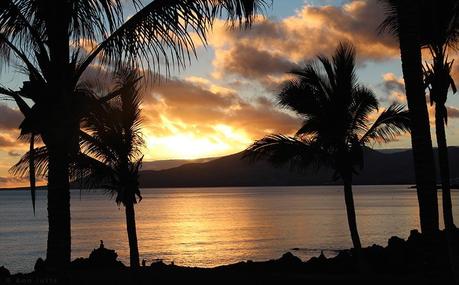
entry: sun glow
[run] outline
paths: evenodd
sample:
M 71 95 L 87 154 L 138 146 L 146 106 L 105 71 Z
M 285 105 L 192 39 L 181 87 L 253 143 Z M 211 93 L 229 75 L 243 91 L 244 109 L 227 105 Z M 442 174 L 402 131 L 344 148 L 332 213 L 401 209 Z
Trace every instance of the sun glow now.
M 207 134 L 198 134 L 193 132 L 181 133 L 177 133 L 166 136 L 156 136 L 153 134 L 146 134 L 146 144 L 145 159 L 149 160 L 168 159 L 192 159 L 210 157 L 220 156 L 234 153 L 242 150 L 248 146 L 252 140 L 244 133 L 236 131 L 228 125 L 219 124 L 211 128 L 211 131 Z

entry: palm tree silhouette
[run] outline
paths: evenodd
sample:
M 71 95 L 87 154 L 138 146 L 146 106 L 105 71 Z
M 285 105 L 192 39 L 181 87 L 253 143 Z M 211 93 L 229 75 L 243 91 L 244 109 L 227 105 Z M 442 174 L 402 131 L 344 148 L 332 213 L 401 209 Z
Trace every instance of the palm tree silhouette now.
M 421 231 L 432 238 L 439 229 L 439 222 L 435 166 L 433 156 L 432 144 L 427 106 L 423 81 L 422 59 L 421 52 L 421 35 L 422 31 L 421 20 L 422 1 L 398 0 L 381 0 L 385 5 L 387 17 L 380 27 L 380 32 L 387 31 L 391 33 L 397 37 L 399 41 L 401 54 L 402 68 L 405 83 L 406 95 L 411 122 L 410 126 L 411 132 L 411 139 L 413 151 L 417 193 L 419 204 Z
M 25 117 L 20 127 L 22 136 L 28 136 L 33 150 L 33 142 L 37 137 L 43 141 L 49 153 L 48 194 L 48 219 L 49 225 L 47 249 L 47 265 L 51 268 L 58 268 L 67 266 L 70 260 L 71 252 L 69 169 L 72 159 L 79 151 L 78 139 L 81 116 L 78 109 L 85 101 L 77 94 L 76 89 L 82 75 L 93 62 L 112 65 L 116 70 L 124 63 L 160 71 L 161 61 L 167 72 L 170 65 L 184 67 L 195 53 L 195 43 L 193 39 L 197 38 L 206 43 L 206 34 L 215 18 L 224 15 L 231 22 L 249 26 L 257 10 L 267 4 L 262 0 L 200 0 L 196 1 L 178 0 L 151 0 L 145 5 L 136 0 L 129 1 L 113 0 L 71 0 L 67 1 L 53 0 L 1 0 L 0 5 L 0 56 L 9 63 L 11 59 L 20 64 L 22 72 L 24 68 L 29 76 L 29 81 L 24 83 L 23 89 L 28 91 L 20 92 L 2 88 L 3 94 L 14 99 Z M 124 16 L 123 9 L 126 1 L 136 8 L 136 13 L 128 18 Z M 32 198 L 34 198 L 34 171 L 30 174 Z M 33 102 L 33 106 L 29 107 L 26 102 L 27 98 Z
M 459 281 L 459 262 L 457 254 L 458 243 L 456 237 L 456 228 L 454 223 L 452 205 L 450 185 L 450 172 L 448 154 L 448 149 L 445 128 L 448 122 L 448 113 L 445 105 L 450 87 L 453 93 L 458 92 L 451 74 L 454 61 L 449 59 L 448 54 L 450 48 L 455 48 L 459 39 L 459 1 L 451 0 L 444 1 L 425 1 L 422 10 L 423 27 L 421 32 L 423 46 L 428 48 L 432 57 L 432 63 L 425 63 L 424 70 L 425 83 L 429 91 L 430 101 L 431 105 L 435 104 L 435 125 L 438 154 L 439 166 L 442 188 L 442 200 L 443 216 L 445 227 L 451 267 L 457 284 Z
M 254 159 L 266 159 L 275 164 L 281 164 L 289 163 L 293 168 L 302 169 L 309 167 L 317 168 L 321 166 L 331 167 L 335 172 L 335 178 L 341 178 L 344 183 L 345 201 L 350 232 L 354 248 L 360 252 L 361 244 L 358 232 L 352 188 L 353 174 L 363 167 L 364 146 L 373 142 L 387 142 L 393 140 L 399 135 L 408 130 L 409 120 L 407 114 L 402 105 L 394 104 L 380 114 L 374 122 L 370 123 L 372 115 L 378 110 L 379 104 L 373 92 L 358 83 L 355 73 L 355 51 L 353 45 L 341 42 L 332 59 L 322 56 L 317 57 L 318 62 L 310 63 L 300 69 L 291 72 L 296 78 L 287 82 L 277 97 L 281 106 L 297 113 L 303 120 L 303 124 L 294 137 L 290 137 L 282 135 L 271 135 L 257 141 L 247 149 L 245 156 Z
M 442 184 L 442 195 L 444 222 L 446 227 L 451 228 L 455 228 L 453 218 L 450 185 L 450 173 L 448 157 L 448 151 L 445 128 L 448 121 L 448 114 L 445 106 L 447 99 L 450 87 L 455 94 L 457 90 L 451 74 L 454 61 L 448 59 L 448 49 L 455 46 L 459 39 L 459 6 L 457 1 L 450 0 L 440 1 L 426 1 L 422 11 L 423 26 L 422 33 L 422 42 L 429 50 L 433 59 L 431 64 L 425 63 L 425 82 L 429 90 L 430 100 L 431 105 L 435 104 L 435 121 L 439 160 L 440 173 Z
M 144 143 L 141 132 L 141 118 L 140 114 L 141 94 L 138 87 L 139 77 L 138 73 L 132 70 L 117 72 L 115 88 L 107 94 L 120 93 L 109 101 L 97 99 L 97 95 L 86 90 L 88 101 L 91 95 L 93 100 L 87 103 L 90 107 L 82 121 L 82 129 L 79 134 L 81 151 L 71 162 L 70 175 L 75 182 L 79 181 L 82 188 L 103 188 L 112 196 L 116 196 L 115 200 L 118 205 L 123 204 L 126 214 L 126 221 L 130 253 L 130 265 L 134 268 L 139 267 L 139 254 L 137 238 L 134 205 L 142 199 L 138 183 L 138 172 L 142 163 L 141 149 Z M 47 147 L 43 146 L 30 151 L 24 155 L 16 165 L 12 167 L 11 172 L 18 175 L 28 175 L 32 166 L 38 174 L 45 177 L 49 170 L 49 152 Z M 113 97 L 113 95 L 106 95 L 101 98 Z
M 83 170 L 83 182 L 90 187 L 102 187 L 108 190 L 110 194 L 115 195 L 116 204 L 123 204 L 125 208 L 127 230 L 130 252 L 130 266 L 136 268 L 140 266 L 135 217 L 134 205 L 142 199 L 140 192 L 138 180 L 138 173 L 142 163 L 141 148 L 144 144 L 141 132 L 141 119 L 140 112 L 141 94 L 137 85 L 138 76 L 134 71 L 118 74 L 118 86 L 131 86 L 121 93 L 119 97 L 95 109 L 83 123 L 83 129 L 81 137 L 82 149 L 85 155 L 81 156 L 77 167 Z

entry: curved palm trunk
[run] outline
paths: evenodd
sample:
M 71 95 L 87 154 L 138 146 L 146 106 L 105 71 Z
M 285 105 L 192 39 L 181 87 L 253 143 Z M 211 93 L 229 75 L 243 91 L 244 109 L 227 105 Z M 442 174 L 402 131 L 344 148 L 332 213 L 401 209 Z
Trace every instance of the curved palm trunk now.
M 71 256 L 71 236 L 70 213 L 70 200 L 68 163 L 68 156 L 66 150 L 58 149 L 49 152 L 49 164 L 48 187 L 48 218 L 49 226 L 47 246 L 47 266 L 51 269 L 55 269 L 64 267 L 69 264 Z
M 356 217 L 354 202 L 352 188 L 352 174 L 347 174 L 344 178 L 344 189 L 346 209 L 349 228 L 354 249 L 355 248 L 358 252 L 361 250 L 361 243 L 358 231 Z
M 134 205 L 132 202 L 125 204 L 126 223 L 128 236 L 129 245 L 130 253 L 130 264 L 131 268 L 137 268 L 140 266 L 139 259 L 139 254 L 137 237 L 136 228 L 135 214 Z
M 417 193 L 418 197 L 421 229 L 423 233 L 428 236 L 433 237 L 439 228 L 438 206 L 434 163 L 428 113 L 423 83 L 422 64 L 422 60 L 419 39 L 419 31 L 420 7 L 416 1 L 406 0 L 400 0 L 400 10 L 398 14 L 399 28 L 399 36 L 402 66 L 405 83 L 406 93 L 411 122 L 411 138 L 414 160 Z

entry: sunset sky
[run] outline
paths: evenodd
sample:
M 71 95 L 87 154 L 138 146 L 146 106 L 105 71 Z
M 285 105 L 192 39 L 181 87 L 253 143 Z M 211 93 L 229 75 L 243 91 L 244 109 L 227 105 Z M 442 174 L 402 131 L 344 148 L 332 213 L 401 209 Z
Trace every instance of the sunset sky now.
M 146 146 L 144 160 L 185 159 L 220 156 L 242 151 L 254 140 L 271 133 L 292 134 L 301 125 L 301 120 L 278 108 L 273 101 L 275 92 L 286 77 L 286 71 L 301 65 L 320 53 L 330 55 L 341 40 L 349 40 L 357 46 L 359 67 L 358 74 L 362 83 L 376 92 L 383 107 L 395 100 L 404 102 L 403 87 L 398 46 L 395 40 L 386 35 L 378 35 L 377 28 L 384 16 L 377 0 L 359 1 L 332 1 L 274 0 L 274 5 L 266 11 L 266 17 L 258 20 L 250 30 L 229 30 L 222 21 L 217 22 L 209 38 L 209 45 L 198 47 L 198 60 L 193 60 L 185 70 L 174 70 L 169 77 L 162 76 L 160 82 L 149 83 L 145 90 L 143 110 Z M 15 141 L 18 135 L 17 127 L 23 118 L 12 103 L 3 100 L 0 104 L 0 187 L 22 184 L 23 180 L 12 178 L 7 171 L 27 149 L 27 145 Z M 453 94 L 448 102 L 450 119 L 448 130 L 449 145 L 459 145 L 459 130 L 457 125 L 459 114 L 459 98 Z M 4 68 L 0 76 L 0 82 L 4 85 L 13 88 L 20 86 L 24 78 L 13 68 Z M 374 148 L 410 148 L 409 136 L 405 136 L 398 141 L 383 146 L 375 145 Z M 459 80 L 459 68 L 456 64 L 455 74 Z

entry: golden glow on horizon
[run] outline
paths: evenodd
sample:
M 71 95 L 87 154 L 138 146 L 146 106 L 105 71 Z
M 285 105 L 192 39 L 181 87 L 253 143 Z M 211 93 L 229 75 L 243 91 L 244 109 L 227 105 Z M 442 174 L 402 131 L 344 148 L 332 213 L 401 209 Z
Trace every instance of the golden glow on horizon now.
M 252 141 L 245 133 L 236 131 L 230 126 L 220 124 L 211 128 L 211 133 L 199 135 L 191 131 L 184 133 L 179 133 L 177 129 L 173 134 L 166 136 L 156 136 L 152 134 L 147 134 L 145 139 L 146 143 L 145 160 L 178 159 L 193 159 L 220 156 L 235 153 L 246 148 Z

